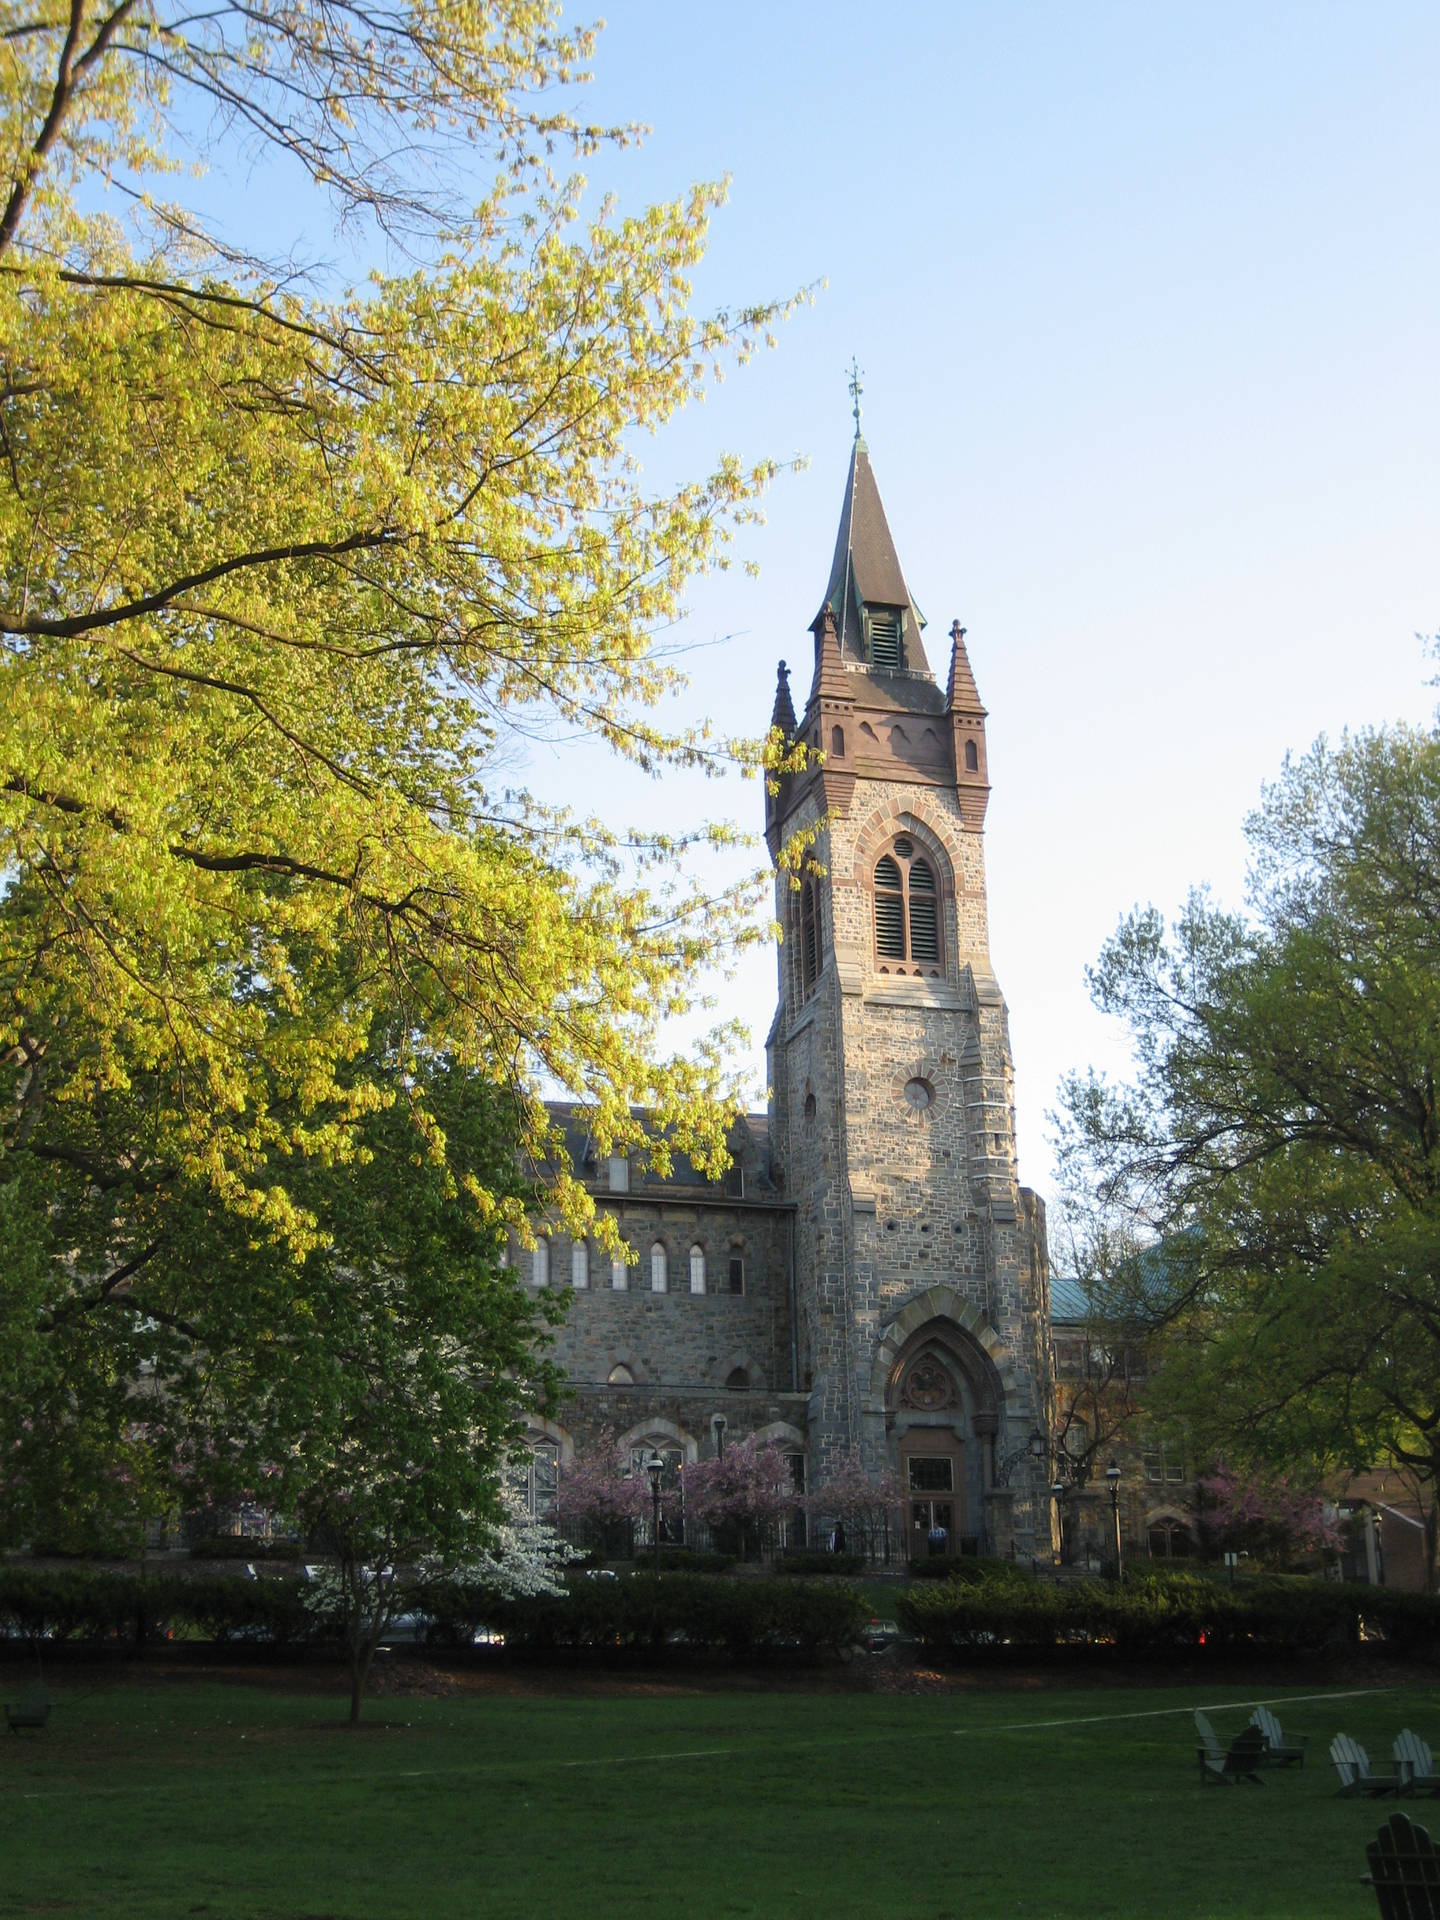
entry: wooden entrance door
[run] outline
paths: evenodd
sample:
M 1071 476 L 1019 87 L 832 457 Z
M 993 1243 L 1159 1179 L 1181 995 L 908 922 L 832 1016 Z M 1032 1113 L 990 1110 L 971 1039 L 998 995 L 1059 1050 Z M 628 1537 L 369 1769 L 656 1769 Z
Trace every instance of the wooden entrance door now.
M 902 1451 L 910 1557 L 958 1551 L 958 1538 L 964 1527 L 963 1481 L 961 1475 L 961 1444 L 953 1432 L 947 1429 L 915 1429 L 905 1436 Z

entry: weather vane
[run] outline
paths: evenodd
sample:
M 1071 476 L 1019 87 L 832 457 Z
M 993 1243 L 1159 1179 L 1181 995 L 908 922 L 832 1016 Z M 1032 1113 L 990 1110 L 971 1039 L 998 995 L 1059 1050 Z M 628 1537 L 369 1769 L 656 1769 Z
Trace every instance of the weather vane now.
M 861 420 L 861 398 L 863 391 L 862 371 L 858 366 L 857 360 L 852 355 L 852 363 L 849 372 L 848 388 L 852 398 L 853 405 L 852 410 L 858 436 Z

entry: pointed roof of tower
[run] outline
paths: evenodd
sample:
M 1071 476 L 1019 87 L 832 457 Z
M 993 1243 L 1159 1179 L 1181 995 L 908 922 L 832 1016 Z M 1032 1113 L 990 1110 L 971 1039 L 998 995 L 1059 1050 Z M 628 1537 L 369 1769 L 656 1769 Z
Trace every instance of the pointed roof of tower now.
M 837 609 L 840 653 L 856 660 L 865 658 L 861 621 L 862 608 L 878 606 L 907 610 L 906 665 L 927 673 L 929 669 L 920 635 L 924 620 L 907 587 L 879 493 L 867 446 L 857 423 L 836 544 L 824 600 Z
M 789 671 L 785 660 L 778 663 L 776 691 L 770 726 L 781 728 L 787 740 L 792 739 L 796 731 L 796 718 L 789 686 Z
M 956 619 L 950 630 L 952 649 L 946 703 L 947 711 L 985 715 L 965 645 L 966 630 Z
M 809 699 L 812 704 L 823 694 L 847 698 L 850 694 L 839 645 L 837 616 L 833 605 L 828 599 L 810 629 L 815 636 L 815 665 Z

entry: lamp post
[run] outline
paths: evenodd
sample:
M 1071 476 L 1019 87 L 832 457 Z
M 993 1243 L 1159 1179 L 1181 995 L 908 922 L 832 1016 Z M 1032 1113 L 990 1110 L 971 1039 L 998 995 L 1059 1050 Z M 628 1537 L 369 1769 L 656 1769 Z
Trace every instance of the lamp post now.
M 663 1456 L 653 1449 L 646 1463 L 646 1470 L 650 1479 L 652 1495 L 652 1541 L 655 1570 L 658 1574 L 660 1559 L 660 1519 L 661 1479 L 664 1468 Z
M 1116 1460 L 1112 1458 L 1104 1474 L 1109 1489 L 1112 1508 L 1113 1533 L 1117 1582 L 1123 1580 L 1123 1555 L 1119 1504 L 1121 1476 L 1121 1470 Z

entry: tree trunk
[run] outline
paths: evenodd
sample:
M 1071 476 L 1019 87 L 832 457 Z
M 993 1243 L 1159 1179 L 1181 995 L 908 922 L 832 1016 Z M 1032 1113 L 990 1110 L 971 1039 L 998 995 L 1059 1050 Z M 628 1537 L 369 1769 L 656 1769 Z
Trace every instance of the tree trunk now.
M 364 1653 L 357 1649 L 352 1649 L 349 1664 L 350 1684 L 351 1688 L 350 1697 L 349 1724 L 353 1726 L 361 1722 L 364 1691 L 371 1660 L 369 1653 Z

